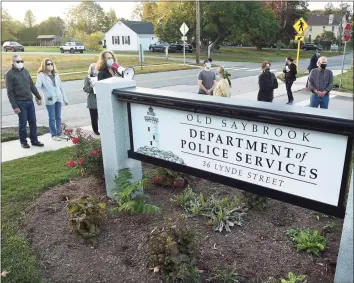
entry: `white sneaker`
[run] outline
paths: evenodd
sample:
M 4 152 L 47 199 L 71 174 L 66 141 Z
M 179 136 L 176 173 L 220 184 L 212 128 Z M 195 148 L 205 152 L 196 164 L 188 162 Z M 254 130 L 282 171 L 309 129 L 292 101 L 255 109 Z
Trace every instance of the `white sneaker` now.
M 62 134 L 58 137 L 61 139 L 68 139 L 68 137 L 64 134 Z
M 61 141 L 62 139 L 58 136 L 54 136 L 53 135 L 52 140 L 57 141 Z

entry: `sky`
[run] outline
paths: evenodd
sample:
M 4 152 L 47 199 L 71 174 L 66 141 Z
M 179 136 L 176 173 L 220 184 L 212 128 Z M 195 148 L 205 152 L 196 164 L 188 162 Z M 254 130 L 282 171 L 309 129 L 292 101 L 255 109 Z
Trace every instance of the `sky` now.
M 30 8 L 35 15 L 38 23 L 52 16 L 59 16 L 65 19 L 65 14 L 70 7 L 74 6 L 80 2 L 57 2 L 47 1 L 45 2 L 2 2 L 2 7 L 7 9 L 12 17 L 17 20 L 23 21 L 25 13 Z M 110 2 L 96 1 L 103 7 L 106 12 L 112 7 L 115 11 L 118 18 L 125 18 L 130 19 L 133 11 L 138 2 Z M 309 9 L 312 10 L 323 9 L 328 2 L 321 2 L 309 1 Z M 340 1 L 332 1 L 336 7 L 339 5 Z M 353 5 L 353 2 L 343 1 L 344 3 L 348 3 Z

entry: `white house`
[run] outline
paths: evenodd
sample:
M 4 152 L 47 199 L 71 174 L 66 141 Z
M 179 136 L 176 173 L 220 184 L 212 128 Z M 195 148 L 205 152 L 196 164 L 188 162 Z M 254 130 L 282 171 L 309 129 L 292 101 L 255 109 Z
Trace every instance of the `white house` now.
M 133 21 L 119 21 L 107 32 L 105 34 L 106 49 L 114 51 L 139 51 L 139 45 L 142 44 L 143 50 L 149 50 L 149 45 L 157 42 L 158 40 L 157 36 L 154 33 L 154 28 L 153 24 L 149 22 Z
M 346 19 L 345 15 L 341 20 L 341 16 L 332 14 L 328 15 L 320 14 L 314 14 L 316 15 L 312 15 L 308 18 L 307 23 L 309 27 L 306 29 L 304 34 L 306 39 L 308 39 L 308 42 L 313 42 L 319 34 L 320 36 L 324 31 L 329 31 L 333 32 L 336 38 L 339 38 L 340 30 L 340 25 L 342 25 L 342 37 L 343 35 L 343 31 L 346 24 Z

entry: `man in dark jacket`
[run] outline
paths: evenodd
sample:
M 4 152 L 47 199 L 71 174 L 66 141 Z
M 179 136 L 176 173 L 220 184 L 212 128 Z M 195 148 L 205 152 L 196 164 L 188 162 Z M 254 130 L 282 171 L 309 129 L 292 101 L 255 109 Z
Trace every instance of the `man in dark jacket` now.
M 273 101 L 274 95 L 274 89 L 278 88 L 278 83 L 276 77 L 274 73 L 270 72 L 270 63 L 266 61 L 262 63 L 262 73 L 259 77 L 259 91 L 257 99 L 258 101 L 271 102 Z
M 292 105 L 294 101 L 294 100 L 291 88 L 293 84 L 296 79 L 297 70 L 297 66 L 293 63 L 294 59 L 290 56 L 286 58 L 286 63 L 285 67 L 283 71 L 285 74 L 285 80 L 287 93 L 288 97 L 288 102 L 285 104 L 289 104 Z
M 321 50 L 317 49 L 315 54 L 311 57 L 309 66 L 308 67 L 309 74 L 314 68 L 315 70 L 317 67 L 317 62 L 320 57 L 320 51 Z M 307 88 L 308 86 L 308 80 L 306 86 Z
M 35 86 L 29 73 L 24 67 L 24 61 L 20 55 L 14 55 L 12 58 L 12 67 L 5 75 L 6 87 L 9 100 L 14 111 L 19 116 L 19 136 L 22 148 L 30 148 L 27 142 L 27 131 L 26 126 L 28 121 L 30 129 L 30 139 L 33 146 L 43 146 L 44 144 L 38 141 L 35 108 L 33 101 L 33 94 L 35 95 L 37 103 L 41 105 L 41 97 L 36 87 Z

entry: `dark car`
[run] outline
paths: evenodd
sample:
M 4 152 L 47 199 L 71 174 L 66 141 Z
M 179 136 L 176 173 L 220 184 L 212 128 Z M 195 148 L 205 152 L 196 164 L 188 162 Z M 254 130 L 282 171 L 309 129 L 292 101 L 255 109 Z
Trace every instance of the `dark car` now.
M 186 42 L 185 47 L 185 51 L 188 53 L 192 53 L 193 51 L 193 46 L 191 44 L 187 44 Z M 174 45 L 177 47 L 177 51 L 183 52 L 183 43 L 178 43 L 176 44 L 171 44 Z
M 25 52 L 24 51 L 24 46 L 23 46 L 17 42 L 13 41 L 6 41 L 5 43 L 4 41 L 3 48 L 4 52 L 10 51 L 9 50 L 14 52 L 19 51 Z
M 171 45 L 168 43 L 160 41 L 161 42 L 157 42 L 153 44 L 150 44 L 149 47 L 149 51 L 154 52 L 165 52 L 166 45 L 168 48 L 168 52 L 175 53 L 173 52 L 177 52 L 177 46 L 175 45 Z
M 319 49 L 317 50 L 322 50 L 322 48 L 314 44 L 307 44 L 309 43 L 302 45 L 301 49 L 305 50 L 306 51 L 311 50 L 315 50 Z

